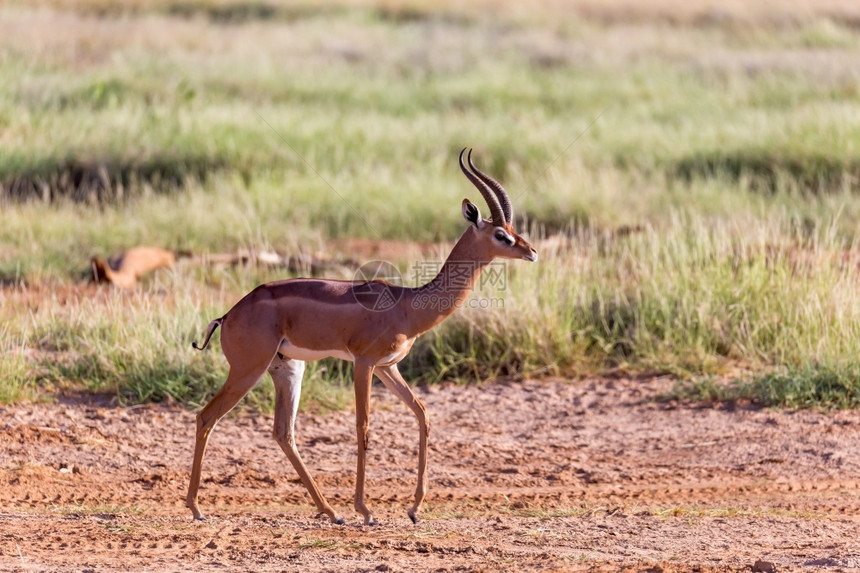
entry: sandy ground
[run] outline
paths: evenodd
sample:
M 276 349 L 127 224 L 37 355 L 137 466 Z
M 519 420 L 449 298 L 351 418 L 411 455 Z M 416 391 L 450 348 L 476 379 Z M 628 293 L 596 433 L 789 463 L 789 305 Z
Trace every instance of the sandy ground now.
M 486 384 L 480 387 L 435 387 L 418 390 L 431 415 L 430 490 L 422 519 L 414 526 L 406 516 L 415 482 L 417 425 L 411 414 L 380 386 L 375 386 L 369 459 L 369 501 L 381 524 L 366 527 L 352 510 L 355 454 L 353 413 L 301 414 L 298 445 L 326 495 L 347 521 L 338 527 L 316 516 L 309 498 L 271 434 L 271 417 L 247 414 L 228 417 L 215 429 L 206 459 L 200 501 L 208 520 L 194 523 L 183 503 L 193 445 L 194 413 L 175 406 L 114 407 L 104 401 L 80 399 L 0 409 L 0 571 L 208 570 L 333 571 L 727 570 L 770 569 L 860 570 L 860 412 L 782 412 L 741 405 L 723 406 L 658 403 L 652 398 L 671 387 L 671 381 L 659 379 L 607 379 Z

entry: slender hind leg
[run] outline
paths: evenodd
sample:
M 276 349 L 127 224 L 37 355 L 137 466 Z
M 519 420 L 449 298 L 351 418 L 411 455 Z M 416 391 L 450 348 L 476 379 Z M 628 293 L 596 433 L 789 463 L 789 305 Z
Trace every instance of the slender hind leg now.
M 235 406 L 256 384 L 265 371 L 266 363 L 240 371 L 235 367 L 231 367 L 228 377 L 223 387 L 206 405 L 197 416 L 197 426 L 195 448 L 192 469 L 186 501 L 186 506 L 192 511 L 194 519 L 199 520 L 204 519 L 197 505 L 197 497 L 201 475 L 202 463 L 210 433 L 219 420 Z
M 274 430 L 274 436 L 296 471 L 320 512 L 328 515 L 332 522 L 340 524 L 344 523 L 343 519 L 339 517 L 325 499 L 306 467 L 296 447 L 294 430 L 300 397 L 302 379 L 306 363 L 302 361 L 276 357 L 272 362 L 268 370 L 272 378 L 276 392 Z
M 378 368 L 376 373 L 386 387 L 411 409 L 417 418 L 419 426 L 419 444 L 418 481 L 415 494 L 415 503 L 408 513 L 413 523 L 417 523 L 417 515 L 421 508 L 427 489 L 427 447 L 429 431 L 429 425 L 425 407 L 414 394 L 400 374 L 396 364 Z

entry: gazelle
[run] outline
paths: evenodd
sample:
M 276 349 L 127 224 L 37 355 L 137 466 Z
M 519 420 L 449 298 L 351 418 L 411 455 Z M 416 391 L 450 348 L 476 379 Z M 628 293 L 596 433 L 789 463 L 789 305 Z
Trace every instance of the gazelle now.
M 126 289 L 133 289 L 140 277 L 162 267 L 172 267 L 176 261 L 176 255 L 172 252 L 161 248 L 141 246 L 132 248 L 125 252 L 115 260 L 112 260 L 114 266 L 100 257 L 94 257 L 91 261 L 94 279 L 98 282 L 107 281 L 115 286 Z
M 299 278 L 263 284 L 249 293 L 222 317 L 210 322 L 202 346 L 192 345 L 200 351 L 206 347 L 215 329 L 221 327 L 221 347 L 230 367 L 225 384 L 198 414 L 195 450 L 186 504 L 196 519 L 202 519 L 197 502 L 202 463 L 210 431 L 256 384 L 268 369 L 276 391 L 274 436 L 292 464 L 321 514 L 326 514 L 334 523 L 344 523 L 321 493 L 296 449 L 294 431 L 305 361 L 334 357 L 354 362 L 354 382 L 358 458 L 354 507 L 368 525 L 376 523 L 365 502 L 365 467 L 372 378 L 374 374 L 416 415 L 419 426 L 418 477 L 414 503 L 407 513 L 415 523 L 427 490 L 427 444 L 429 428 L 426 410 L 399 373 L 397 363 L 407 355 L 417 337 L 440 323 L 465 302 L 483 269 L 496 258 L 537 260 L 536 249 L 512 229 L 513 212 L 509 196 L 499 183 L 475 168 L 468 153 L 468 169 L 464 163 L 465 148 L 459 155 L 460 168 L 486 200 L 492 219 L 483 219 L 477 206 L 464 198 L 461 211 L 469 226 L 452 250 L 437 276 L 425 285 L 414 288 L 396 286 L 383 281 L 352 281 Z M 369 300 L 387 300 L 387 305 L 367 304 Z

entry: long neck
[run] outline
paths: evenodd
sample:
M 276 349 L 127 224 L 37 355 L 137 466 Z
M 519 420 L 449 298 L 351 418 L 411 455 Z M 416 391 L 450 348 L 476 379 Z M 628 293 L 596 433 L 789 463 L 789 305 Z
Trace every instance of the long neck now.
M 409 332 L 414 336 L 431 329 L 453 313 L 465 303 L 482 271 L 491 261 L 485 256 L 481 255 L 476 247 L 474 230 L 470 228 L 461 236 L 438 273 L 432 280 L 420 287 L 408 289 L 400 303 L 406 305 L 406 313 L 409 318 Z

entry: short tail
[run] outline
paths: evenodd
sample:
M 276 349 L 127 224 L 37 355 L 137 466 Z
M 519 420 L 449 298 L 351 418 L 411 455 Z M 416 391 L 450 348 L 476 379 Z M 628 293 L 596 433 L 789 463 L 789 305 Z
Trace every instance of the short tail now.
M 212 320 L 208 325 L 204 341 L 202 345 L 198 345 L 196 341 L 192 342 L 192 345 L 195 349 L 203 351 L 208 345 L 211 338 L 215 330 L 223 323 L 224 317 Z

